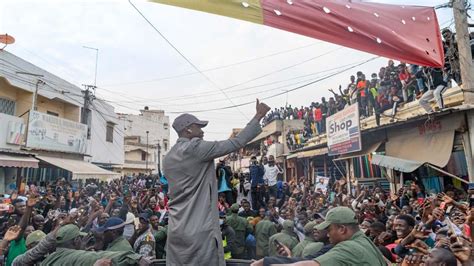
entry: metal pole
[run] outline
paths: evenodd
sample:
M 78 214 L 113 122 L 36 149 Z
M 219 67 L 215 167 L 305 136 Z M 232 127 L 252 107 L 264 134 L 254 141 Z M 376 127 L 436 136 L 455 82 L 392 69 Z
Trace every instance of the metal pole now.
M 159 142 L 158 142 L 157 146 L 158 150 L 158 156 L 157 163 L 158 173 L 160 173 L 161 167 L 161 146 Z
M 149 131 L 146 131 L 146 154 L 145 158 L 146 162 L 146 173 L 148 173 L 148 137 Z
M 473 70 L 471 48 L 469 42 L 469 32 L 467 19 L 466 0 L 453 0 L 453 12 L 455 24 L 456 34 L 456 39 L 458 47 L 460 68 L 462 82 L 462 86 L 464 94 L 464 102 L 467 104 L 474 104 L 474 87 Z
M 98 57 L 99 49 L 97 48 L 85 46 L 82 47 L 84 48 L 94 50 L 96 51 L 95 66 L 95 71 L 94 82 L 94 86 L 96 86 L 97 73 L 98 61 Z
M 96 54 L 95 67 L 95 71 L 94 82 L 94 86 L 96 86 L 97 76 L 98 59 L 98 57 L 99 49 L 96 49 Z

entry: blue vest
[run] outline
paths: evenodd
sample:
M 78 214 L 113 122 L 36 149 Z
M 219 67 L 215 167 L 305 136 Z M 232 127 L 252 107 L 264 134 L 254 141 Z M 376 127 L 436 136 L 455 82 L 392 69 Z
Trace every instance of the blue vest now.
M 218 193 L 226 192 L 227 191 L 231 191 L 231 189 L 227 184 L 226 176 L 226 172 L 223 167 L 218 171 L 220 172 L 219 179 L 219 188 Z

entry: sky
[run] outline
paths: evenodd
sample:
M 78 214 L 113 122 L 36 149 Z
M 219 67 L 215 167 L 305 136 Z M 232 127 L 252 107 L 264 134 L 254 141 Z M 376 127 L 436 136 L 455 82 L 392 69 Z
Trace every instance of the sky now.
M 112 104 L 117 112 L 137 114 L 145 106 L 166 111 L 172 121 L 180 112 L 194 110 L 206 110 L 248 102 L 279 93 L 336 71 L 342 67 L 371 59 L 373 55 L 284 31 L 235 19 L 139 0 L 131 0 L 165 37 L 195 66 L 205 75 L 200 74 L 149 25 L 126 0 L 0 0 L 0 34 L 7 33 L 15 37 L 16 43 L 7 47 L 8 51 L 78 86 L 94 83 L 95 63 L 95 51 L 83 47 L 87 46 L 99 49 L 98 59 L 96 95 Z M 284 106 L 287 102 L 293 106 L 305 106 L 331 94 L 328 89 L 347 85 L 349 76 L 359 70 L 369 74 L 375 72 L 389 60 L 380 58 L 349 71 L 335 76 L 315 84 L 265 101 L 272 108 Z M 255 105 L 251 104 L 236 108 L 195 113 L 200 119 L 211 121 L 205 131 L 205 140 L 228 139 L 232 129 L 243 127 L 255 113 Z M 408 5 L 436 6 L 448 0 L 379 0 L 374 2 Z M 451 9 L 438 9 L 437 14 L 441 27 L 454 27 Z M 171 142 L 175 143 L 176 135 L 171 129 Z M 223 88 L 228 96 L 222 93 Z

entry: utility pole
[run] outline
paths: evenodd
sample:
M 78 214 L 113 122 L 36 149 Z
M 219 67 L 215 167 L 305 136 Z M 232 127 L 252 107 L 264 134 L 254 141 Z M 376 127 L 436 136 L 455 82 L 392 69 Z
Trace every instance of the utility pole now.
M 87 125 L 88 127 L 87 137 L 89 140 L 91 135 L 90 130 L 90 126 L 91 128 L 90 121 L 90 114 L 91 112 L 90 107 L 92 103 L 92 102 L 95 98 L 95 94 L 94 94 L 96 86 L 94 85 L 87 85 L 83 84 L 84 88 L 82 92 L 84 96 L 84 102 L 81 114 L 81 123 Z
M 95 50 L 96 54 L 95 59 L 95 69 L 94 82 L 94 86 L 96 86 L 97 74 L 98 58 L 99 49 L 97 48 L 85 46 L 83 46 L 83 48 L 93 50 Z
M 474 83 L 472 58 L 471 49 L 469 42 L 469 34 L 467 18 L 467 12 L 466 7 L 467 1 L 463 0 L 453 0 L 453 12 L 455 24 L 457 47 L 458 45 L 459 58 L 463 92 L 464 92 L 464 98 L 465 104 L 474 104 Z
M 40 78 L 44 77 L 44 75 L 40 74 L 31 73 L 27 72 L 23 72 L 19 71 L 21 72 L 16 72 L 16 74 L 32 76 L 38 78 L 35 87 L 35 89 L 32 100 L 32 106 L 31 110 L 36 111 L 37 109 L 37 97 L 40 84 L 41 85 L 47 84 L 42 80 Z
M 148 175 L 148 145 L 149 135 L 149 131 L 146 131 L 146 154 L 145 158 L 146 164 L 146 172 Z
M 452 0 L 452 4 L 456 33 L 456 39 L 458 47 L 462 85 L 464 99 L 464 103 L 470 105 L 474 105 L 474 84 L 472 56 L 469 41 L 469 34 L 467 18 L 467 11 L 466 6 L 469 2 L 465 0 Z M 472 110 L 467 113 L 468 130 L 463 133 L 463 143 L 466 159 L 468 171 L 469 181 L 474 183 L 474 156 L 473 152 L 474 138 L 474 111 Z
M 35 86 L 35 90 L 32 101 L 32 106 L 31 110 L 36 111 L 37 109 L 37 98 L 39 87 L 39 85 L 42 85 L 46 83 L 40 79 L 38 79 Z
M 157 151 L 158 155 L 157 162 L 157 168 L 159 174 L 161 171 L 160 172 L 161 168 L 161 146 L 159 142 L 157 144 Z

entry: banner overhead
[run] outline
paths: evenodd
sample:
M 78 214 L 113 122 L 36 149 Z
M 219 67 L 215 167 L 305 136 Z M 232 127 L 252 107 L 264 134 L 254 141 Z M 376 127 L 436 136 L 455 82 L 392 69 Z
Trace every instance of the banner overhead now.
M 383 4 L 353 0 L 315 0 L 311 1 L 303 0 L 227 0 L 223 1 L 207 0 L 194 1 L 190 0 L 150 0 L 154 2 L 176 6 L 234 18 L 268 26 L 314 38 L 358 50 L 409 63 L 423 66 L 442 67 L 444 63 L 444 54 L 438 21 L 434 7 Z

